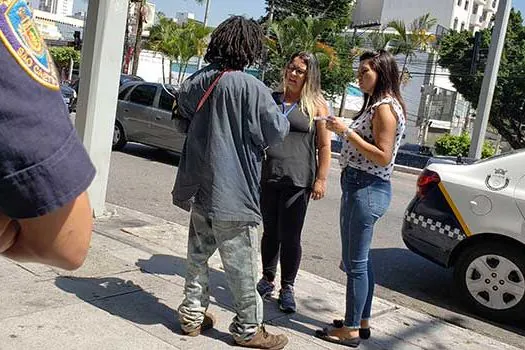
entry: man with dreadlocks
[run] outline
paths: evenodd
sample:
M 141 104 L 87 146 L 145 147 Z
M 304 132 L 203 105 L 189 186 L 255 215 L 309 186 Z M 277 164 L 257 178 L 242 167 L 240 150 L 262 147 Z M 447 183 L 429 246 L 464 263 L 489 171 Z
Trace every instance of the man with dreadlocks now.
M 222 23 L 212 34 L 205 58 L 209 65 L 188 78 L 181 87 L 177 101 L 177 113 L 181 117 L 189 120 L 189 128 L 173 192 L 173 204 L 191 212 L 188 246 L 185 298 L 178 310 L 182 330 L 185 335 L 196 336 L 213 326 L 214 317 L 206 311 L 209 305 L 208 260 L 215 251 L 219 250 L 227 280 L 233 296 L 233 303 L 236 314 L 229 328 L 237 345 L 250 348 L 269 349 L 283 349 L 289 340 L 283 335 L 270 334 L 264 330 L 262 300 L 256 289 L 258 265 L 258 239 L 257 228 L 261 221 L 259 194 L 261 166 L 265 148 L 282 141 L 289 131 L 289 124 L 272 98 L 271 91 L 261 82 L 242 70 L 260 60 L 263 50 L 263 31 L 255 21 L 235 15 Z

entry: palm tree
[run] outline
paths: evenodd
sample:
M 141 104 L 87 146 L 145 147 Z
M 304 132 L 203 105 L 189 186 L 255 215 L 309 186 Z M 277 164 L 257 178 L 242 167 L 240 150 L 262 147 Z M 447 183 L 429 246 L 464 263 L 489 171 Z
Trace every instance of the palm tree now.
M 137 74 L 141 48 L 142 42 L 142 38 L 143 26 L 145 18 L 145 14 L 144 12 L 146 0 L 132 0 L 135 4 L 136 15 L 137 25 L 135 43 L 133 54 L 132 74 L 135 75 Z
M 311 17 L 301 19 L 294 17 L 289 17 L 284 20 L 272 23 L 270 27 L 270 34 L 267 40 L 267 44 L 271 58 L 272 64 L 279 67 L 283 66 L 291 55 L 298 51 L 306 51 L 321 55 L 328 59 L 329 63 L 332 64 L 337 60 L 337 56 L 333 48 L 325 44 L 320 42 L 321 36 L 328 26 L 332 25 L 332 22 L 315 19 Z
M 166 83 L 165 70 L 165 58 L 170 57 L 172 53 L 168 44 L 173 37 L 176 33 L 176 24 L 170 19 L 163 16 L 159 16 L 159 22 L 153 26 L 150 31 L 150 36 L 148 42 L 148 48 L 153 51 L 160 53 L 162 57 L 162 71 L 163 83 Z M 169 82 L 171 85 L 171 58 L 170 61 L 170 71 Z
M 377 30 L 370 33 L 367 37 L 371 44 L 373 49 L 377 51 L 378 50 L 385 50 L 391 41 L 395 39 L 397 35 L 389 33 L 385 33 L 385 29 L 380 29 L 382 30 Z
M 205 3 L 206 3 L 206 7 L 205 12 L 203 24 L 204 27 L 207 27 L 209 14 L 210 2 L 212 0 L 195 0 L 198 4 L 202 5 Z M 197 70 L 198 68 L 199 70 L 202 66 L 202 55 L 199 55 L 198 64 Z
M 401 54 L 406 55 L 401 73 L 402 75 L 405 73 L 407 64 L 415 55 L 418 50 L 427 50 L 428 48 L 435 39 L 434 35 L 428 33 L 430 29 L 437 24 L 437 19 L 432 17 L 429 13 L 417 18 L 408 26 L 403 21 L 399 20 L 392 21 L 386 26 L 393 29 L 396 31 L 396 35 L 391 42 L 393 45 L 392 53 L 395 55 Z
M 190 22 L 179 28 L 178 36 L 172 39 L 171 43 L 174 47 L 174 51 L 178 54 L 179 69 L 178 82 L 181 83 L 186 72 L 188 64 L 191 58 L 195 56 L 202 56 L 206 47 L 206 39 L 211 32 L 211 29 L 194 22 Z

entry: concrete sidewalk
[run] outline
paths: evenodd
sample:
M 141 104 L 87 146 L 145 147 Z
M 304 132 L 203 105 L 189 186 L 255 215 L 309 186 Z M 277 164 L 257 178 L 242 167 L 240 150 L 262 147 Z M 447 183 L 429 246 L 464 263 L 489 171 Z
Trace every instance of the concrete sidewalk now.
M 97 221 L 90 253 L 85 265 L 78 271 L 71 273 L 35 264 L 16 264 L 0 257 L 0 349 L 48 349 L 53 350 L 80 349 L 227 349 L 234 345 L 227 329 L 233 315 L 231 299 L 217 254 L 210 260 L 212 304 L 210 308 L 219 320 L 216 328 L 196 338 L 185 337 L 180 334 L 176 310 L 183 298 L 187 228 L 182 226 L 124 208 L 107 205 L 112 215 Z M 431 317 L 376 298 L 373 305 L 372 339 L 362 342 L 361 349 L 495 349 L 502 350 L 515 348 Z M 287 349 L 341 349 L 346 348 L 321 341 L 312 336 L 314 330 L 326 326 L 332 319 L 343 317 L 346 287 L 300 270 L 296 287 L 298 314 L 285 315 L 279 311 L 276 302 L 265 302 L 265 321 L 270 331 L 286 333 L 290 340 Z

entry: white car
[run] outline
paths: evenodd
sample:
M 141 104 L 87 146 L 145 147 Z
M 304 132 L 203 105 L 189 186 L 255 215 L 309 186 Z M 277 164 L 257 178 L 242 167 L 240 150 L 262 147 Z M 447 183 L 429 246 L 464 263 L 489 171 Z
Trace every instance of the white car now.
M 409 249 L 445 267 L 454 267 L 454 283 L 459 296 L 478 313 L 490 319 L 509 321 L 525 318 L 525 149 L 466 165 L 444 164 L 435 163 L 428 166 L 421 174 L 418 180 L 416 195 L 407 208 L 402 231 L 403 240 Z

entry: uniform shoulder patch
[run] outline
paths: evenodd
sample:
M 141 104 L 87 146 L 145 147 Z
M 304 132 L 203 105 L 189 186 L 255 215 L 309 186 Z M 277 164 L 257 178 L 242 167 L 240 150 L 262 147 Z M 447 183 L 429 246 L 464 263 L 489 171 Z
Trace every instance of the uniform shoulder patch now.
M 0 0 L 0 39 L 18 63 L 27 74 L 37 82 L 46 87 L 55 90 L 59 90 L 59 83 L 55 66 L 48 51 L 47 47 L 36 26 L 32 18 L 33 15 L 25 0 Z

